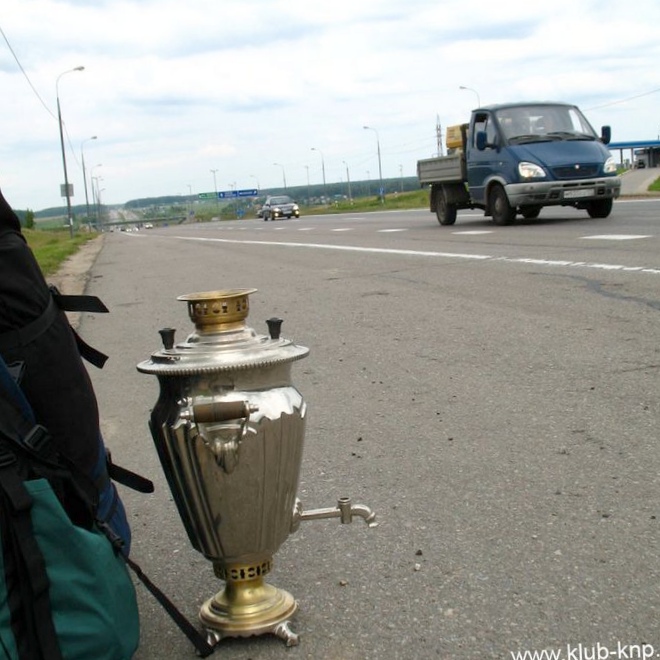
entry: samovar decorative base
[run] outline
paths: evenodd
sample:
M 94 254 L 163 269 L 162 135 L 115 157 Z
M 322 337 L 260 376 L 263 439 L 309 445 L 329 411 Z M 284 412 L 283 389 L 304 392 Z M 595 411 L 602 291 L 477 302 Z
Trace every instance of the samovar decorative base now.
M 283 639 L 288 647 L 299 644 L 299 636 L 290 629 L 290 620 L 299 605 L 290 593 L 266 583 L 263 577 L 270 569 L 270 561 L 258 564 L 223 566 L 215 565 L 216 575 L 226 580 L 225 588 L 202 605 L 199 615 L 200 620 L 207 634 L 207 641 L 211 644 L 216 644 L 226 637 L 246 637 L 267 634 L 273 634 Z

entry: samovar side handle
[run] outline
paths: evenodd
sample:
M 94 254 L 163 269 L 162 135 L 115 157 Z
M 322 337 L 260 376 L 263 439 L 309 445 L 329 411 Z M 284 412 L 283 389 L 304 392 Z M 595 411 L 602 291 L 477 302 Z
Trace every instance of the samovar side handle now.
M 196 403 L 192 405 L 190 418 L 196 423 L 213 423 L 227 421 L 235 419 L 248 418 L 252 412 L 256 412 L 259 407 L 246 401 L 213 401 L 203 403 Z
M 194 403 L 188 409 L 181 412 L 181 417 L 189 424 L 193 424 L 197 427 L 199 435 L 214 456 L 216 463 L 228 473 L 232 473 L 238 463 L 239 458 L 240 444 L 247 434 L 250 414 L 258 410 L 258 406 L 251 404 L 247 401 L 210 401 L 212 402 Z M 233 420 L 241 420 L 235 436 L 229 440 L 213 437 L 208 437 L 206 433 L 201 430 L 199 424 L 216 424 Z

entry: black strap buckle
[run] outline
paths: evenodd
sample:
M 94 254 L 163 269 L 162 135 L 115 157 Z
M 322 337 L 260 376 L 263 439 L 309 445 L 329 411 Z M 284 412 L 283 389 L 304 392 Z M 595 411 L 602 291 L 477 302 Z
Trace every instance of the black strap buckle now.
M 26 434 L 23 440 L 24 444 L 37 454 L 42 456 L 48 454 L 51 449 L 51 436 L 47 429 L 41 425 L 37 424 Z

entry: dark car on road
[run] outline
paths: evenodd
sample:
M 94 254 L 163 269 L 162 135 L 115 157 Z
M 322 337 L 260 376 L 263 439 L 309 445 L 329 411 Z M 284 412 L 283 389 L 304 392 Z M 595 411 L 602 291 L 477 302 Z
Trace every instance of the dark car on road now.
M 261 214 L 264 221 L 273 220 L 286 217 L 286 218 L 299 217 L 300 213 L 298 204 L 288 196 L 269 196 L 266 200 L 261 209 Z

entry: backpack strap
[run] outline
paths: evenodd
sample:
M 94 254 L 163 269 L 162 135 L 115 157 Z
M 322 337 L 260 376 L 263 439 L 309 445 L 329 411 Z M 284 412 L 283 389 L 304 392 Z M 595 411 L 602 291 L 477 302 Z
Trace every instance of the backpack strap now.
M 214 648 L 194 626 L 190 622 L 171 601 L 143 572 L 139 565 L 127 557 L 123 557 L 124 560 L 131 569 L 150 592 L 157 600 L 180 629 L 193 644 L 199 657 L 206 658 L 214 652 Z
M 24 346 L 34 341 L 45 332 L 57 319 L 61 311 L 72 311 L 106 313 L 108 309 L 98 297 L 85 295 L 61 295 L 55 286 L 50 286 L 51 296 L 47 306 L 40 316 L 25 326 L 20 328 L 11 330 L 0 334 L 0 352 L 7 351 L 20 346 Z M 102 368 L 107 360 L 108 356 L 89 345 L 80 337 L 76 331 L 72 328 L 73 333 L 81 356 L 96 367 Z

